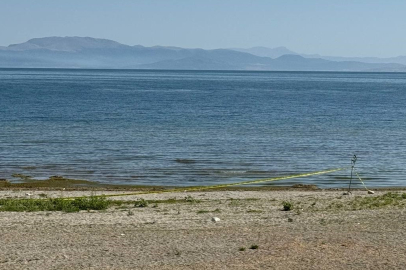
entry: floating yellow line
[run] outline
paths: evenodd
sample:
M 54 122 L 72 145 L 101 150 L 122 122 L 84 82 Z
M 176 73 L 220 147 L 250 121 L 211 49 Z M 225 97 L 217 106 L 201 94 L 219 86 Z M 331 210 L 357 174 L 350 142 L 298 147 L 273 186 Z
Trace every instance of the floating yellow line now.
M 348 167 L 338 168 L 319 171 L 299 174 L 270 178 L 260 179 L 249 181 L 225 184 L 207 186 L 183 188 L 167 189 L 168 190 L 150 191 L 130 193 L 125 193 L 105 195 L 99 195 L 94 197 L 112 197 L 127 196 L 136 195 L 157 194 L 164 193 L 198 191 L 204 190 L 221 188 L 235 186 L 260 183 L 277 181 L 296 178 L 300 178 L 329 173 L 344 170 L 349 168 Z M 73 199 L 87 197 L 83 196 L 81 197 L 70 197 L 64 199 Z

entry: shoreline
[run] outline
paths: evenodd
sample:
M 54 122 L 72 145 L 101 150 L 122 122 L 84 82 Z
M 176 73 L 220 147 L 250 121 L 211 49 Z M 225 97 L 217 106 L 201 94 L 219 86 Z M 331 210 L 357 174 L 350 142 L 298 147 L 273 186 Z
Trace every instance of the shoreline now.
M 112 184 L 108 184 L 86 180 L 64 178 L 60 176 L 52 176 L 45 180 L 33 180 L 30 176 L 18 175 L 22 181 L 16 182 L 11 182 L 6 179 L 0 179 L 0 190 L 48 190 L 97 191 L 157 191 L 181 190 L 200 189 L 205 192 L 234 190 L 245 191 L 262 191 L 266 190 L 270 191 L 287 190 L 307 190 L 320 191 L 325 190 L 344 191 L 348 190 L 348 186 L 344 186 L 339 188 L 320 188 L 315 185 L 304 184 L 284 185 L 245 185 L 218 187 L 214 187 L 222 184 L 218 184 L 211 186 L 174 186 L 152 185 L 134 185 Z M 406 186 L 401 186 L 395 187 L 391 186 L 389 187 L 373 187 L 368 189 L 375 191 L 394 191 L 406 189 Z M 365 187 L 360 187 L 355 178 L 351 191 L 352 190 L 365 190 Z

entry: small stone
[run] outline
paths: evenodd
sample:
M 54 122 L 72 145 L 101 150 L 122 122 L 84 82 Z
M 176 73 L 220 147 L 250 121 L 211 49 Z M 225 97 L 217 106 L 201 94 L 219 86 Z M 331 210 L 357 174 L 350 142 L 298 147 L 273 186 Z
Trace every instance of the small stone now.
M 212 220 L 214 222 L 219 222 L 220 220 L 220 218 L 216 217 L 212 217 L 211 221 Z
M 368 190 L 368 194 L 374 194 L 375 192 L 371 190 Z

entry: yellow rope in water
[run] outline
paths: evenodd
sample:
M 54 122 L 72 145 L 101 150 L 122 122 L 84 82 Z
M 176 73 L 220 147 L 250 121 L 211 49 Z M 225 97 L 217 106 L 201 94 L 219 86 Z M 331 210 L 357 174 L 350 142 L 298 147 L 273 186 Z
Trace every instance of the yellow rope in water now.
M 369 191 L 369 190 L 365 184 L 362 180 L 358 173 L 356 171 L 355 174 L 356 174 L 358 178 L 361 182 L 367 191 Z
M 151 191 L 140 192 L 130 193 L 122 193 L 118 194 L 100 195 L 94 197 L 117 197 L 121 196 L 142 195 L 151 194 L 170 193 L 175 192 L 196 191 L 221 188 L 235 186 L 260 183 L 277 181 L 282 180 L 297 178 L 307 177 L 317 175 L 325 174 L 329 173 L 344 170 L 349 168 L 344 166 L 344 168 L 340 168 L 324 170 L 320 171 L 284 176 L 272 178 L 260 179 L 235 183 L 215 185 L 209 186 L 198 187 L 182 188 L 169 189 L 165 190 Z M 68 197 L 64 199 L 73 199 L 82 198 L 88 196 L 82 196 L 80 197 Z

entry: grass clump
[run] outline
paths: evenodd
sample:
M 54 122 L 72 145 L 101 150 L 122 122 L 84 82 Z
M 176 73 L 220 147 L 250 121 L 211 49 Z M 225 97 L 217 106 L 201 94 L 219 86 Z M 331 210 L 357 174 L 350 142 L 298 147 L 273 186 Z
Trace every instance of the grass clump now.
M 77 212 L 81 210 L 104 210 L 108 208 L 111 202 L 104 197 L 91 196 L 91 197 L 76 198 L 72 200 L 69 200 L 60 198 L 38 199 L 0 199 L 0 211 L 28 212 L 41 211 L 54 211 L 73 212 Z
M 212 213 L 219 213 L 222 211 L 218 208 L 214 210 L 201 210 L 197 211 L 197 214 Z
M 373 209 L 391 206 L 396 206 L 401 205 L 403 200 L 406 200 L 406 193 L 395 193 L 389 192 L 380 196 L 364 197 L 357 197 L 351 202 L 351 206 L 353 210 L 369 209 Z
M 254 249 L 253 250 L 260 248 L 259 247 L 258 245 L 252 245 L 251 244 L 250 249 Z
M 140 200 L 135 202 L 134 207 L 147 207 L 149 203 L 145 199 L 141 198 Z
M 199 201 L 197 200 L 193 197 L 189 195 L 186 197 L 185 196 L 185 201 L 191 203 L 195 203 Z
M 250 213 L 263 213 L 263 211 L 261 210 L 254 209 L 250 209 L 245 212 Z
M 245 251 L 247 249 L 245 247 L 241 247 L 240 246 L 239 251 Z
M 293 208 L 293 203 L 286 201 L 285 200 L 282 204 L 283 208 L 283 211 L 291 211 Z
M 261 199 L 257 198 L 246 198 L 243 200 L 248 201 L 257 201 Z

